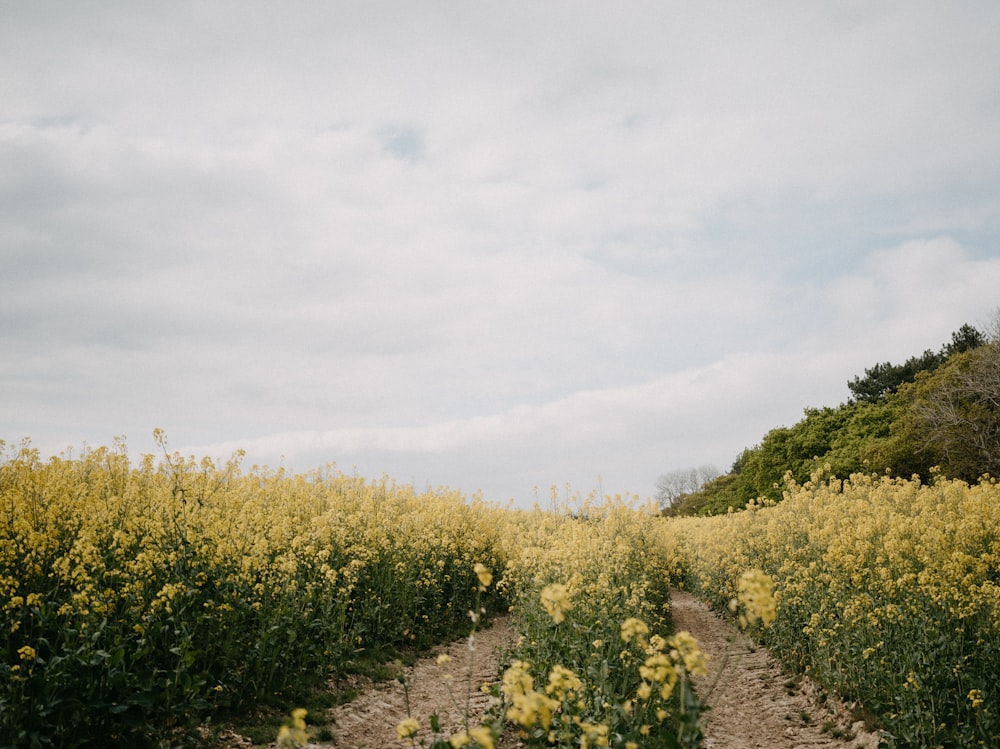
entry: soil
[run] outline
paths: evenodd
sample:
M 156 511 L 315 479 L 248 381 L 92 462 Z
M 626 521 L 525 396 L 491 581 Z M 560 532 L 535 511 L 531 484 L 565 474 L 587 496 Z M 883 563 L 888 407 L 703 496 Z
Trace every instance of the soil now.
M 806 677 L 788 675 L 765 648 L 757 646 L 688 592 L 675 591 L 670 602 L 677 631 L 689 630 L 709 658 L 709 675 L 695 680 L 695 687 L 702 700 L 712 706 L 703 716 L 706 749 L 878 749 L 880 735 L 867 731 L 863 722 L 853 719 L 848 708 L 814 686 Z M 359 697 L 330 711 L 334 741 L 307 746 L 343 749 L 378 749 L 412 746 L 397 737 L 396 726 L 410 714 L 421 722 L 417 745 L 452 735 L 463 728 L 462 718 L 468 694 L 471 726 L 476 726 L 495 700 L 479 688 L 499 681 L 502 654 L 512 648 L 517 635 L 509 618 L 499 618 L 476 634 L 472 651 L 465 639 L 438 648 L 402 674 L 407 687 L 398 681 L 358 684 Z M 440 722 L 440 734 L 430 734 L 429 718 L 436 713 Z M 226 749 L 251 746 L 233 735 Z M 437 661 L 442 653 L 451 659 L 442 666 Z
M 421 727 L 419 738 L 429 744 L 436 738 L 447 738 L 464 728 L 463 715 L 468 698 L 471 728 L 479 726 L 481 717 L 496 701 L 481 690 L 481 686 L 499 682 L 501 653 L 512 648 L 517 635 L 508 616 L 492 620 L 491 625 L 474 634 L 474 651 L 466 638 L 436 649 L 403 674 L 407 689 L 397 680 L 372 684 L 353 701 L 332 710 L 334 746 L 340 749 L 380 749 L 384 747 L 410 747 L 411 743 L 398 739 L 396 726 L 408 716 L 407 697 L 411 715 L 419 720 Z M 437 714 L 440 724 L 440 734 L 431 734 L 429 723 L 431 714 Z M 445 665 L 438 665 L 437 658 L 446 654 L 450 659 Z
M 706 749 L 798 749 L 802 748 L 843 749 L 876 749 L 879 745 L 879 734 L 866 731 L 864 722 L 853 719 L 848 708 L 829 696 L 820 705 L 817 698 L 823 693 L 805 677 L 788 675 L 765 648 L 756 646 L 728 622 L 721 619 L 690 593 L 674 591 L 671 601 L 674 624 L 678 631 L 687 630 L 696 638 L 703 652 L 709 656 L 709 675 L 695 680 L 696 692 L 712 707 L 704 716 Z

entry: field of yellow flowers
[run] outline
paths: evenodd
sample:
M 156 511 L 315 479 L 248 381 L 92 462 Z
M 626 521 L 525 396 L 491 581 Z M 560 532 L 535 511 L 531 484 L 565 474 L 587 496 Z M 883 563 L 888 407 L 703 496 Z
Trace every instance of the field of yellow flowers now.
M 161 436 L 162 455 L 131 460 L 123 443 L 45 459 L 28 442 L 0 448 L 0 745 L 41 747 L 177 745 L 197 742 L 197 727 L 219 711 L 243 708 L 257 700 L 336 673 L 360 652 L 428 644 L 469 632 L 470 620 L 513 609 L 523 633 L 502 683 L 503 708 L 493 722 L 452 738 L 451 745 L 490 747 L 505 726 L 514 726 L 531 746 L 684 746 L 696 742 L 698 702 L 687 686 L 687 674 L 705 668 L 695 644 L 669 632 L 667 594 L 677 573 L 665 555 L 661 523 L 634 501 L 581 502 L 573 513 L 513 510 L 445 489 L 420 493 L 386 479 L 370 481 L 327 469 L 305 474 L 241 467 L 239 454 L 225 465 L 168 452 Z M 414 715 L 400 730 L 418 745 L 430 717 Z
M 692 590 L 710 599 L 721 612 L 737 593 L 736 582 L 746 569 L 761 569 L 773 582 L 777 601 L 775 622 L 761 635 L 768 646 L 791 666 L 811 674 L 820 683 L 859 703 L 885 727 L 890 744 L 909 747 L 1000 747 L 1000 484 L 987 478 L 974 485 L 941 479 L 932 483 L 857 475 L 844 482 L 818 473 L 804 486 L 789 484 L 780 503 L 715 517 L 680 519 L 671 524 L 671 541 Z
M 27 442 L 12 447 L 0 441 L 0 747 L 194 745 L 206 720 L 339 673 L 360 653 L 424 646 L 466 634 L 494 613 L 511 610 L 521 634 L 497 689 L 500 707 L 484 725 L 467 726 L 441 746 L 491 749 L 502 733 L 512 731 L 528 747 L 693 747 L 699 745 L 701 705 L 689 678 L 706 672 L 706 661 L 689 635 L 672 631 L 668 602 L 671 587 L 683 584 L 751 627 L 787 663 L 860 705 L 885 729 L 888 744 L 899 746 L 1000 746 L 1000 486 L 990 479 L 973 486 L 941 479 L 930 484 L 858 475 L 845 482 L 818 474 L 804 486 L 789 484 L 783 502 L 713 518 L 664 519 L 634 498 L 585 498 L 553 511 L 506 508 L 446 489 L 418 493 L 411 486 L 344 475 L 331 467 L 304 474 L 242 466 L 240 454 L 224 464 L 168 452 L 161 436 L 162 455 L 130 458 L 123 443 L 45 459 Z M 397 730 L 415 746 L 432 746 L 433 716 L 411 715 Z

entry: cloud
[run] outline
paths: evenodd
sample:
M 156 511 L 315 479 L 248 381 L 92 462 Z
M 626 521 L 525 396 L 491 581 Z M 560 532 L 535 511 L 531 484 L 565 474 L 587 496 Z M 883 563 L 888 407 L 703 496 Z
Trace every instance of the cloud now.
M 198 446 L 193 452 L 223 455 L 244 447 L 254 461 L 275 463 L 278 459 L 302 469 L 333 460 L 340 466 L 362 466 L 370 473 L 384 471 L 420 482 L 483 489 L 488 497 L 526 502 L 534 498 L 534 487 L 569 484 L 588 492 L 600 478 L 609 487 L 651 490 L 656 476 L 668 470 L 711 462 L 726 470 L 741 449 L 757 443 L 768 429 L 797 422 L 804 408 L 839 404 L 849 396 L 845 382 L 879 360 L 900 360 L 941 344 L 965 321 L 981 324 L 982 304 L 1000 280 L 1000 260 L 976 261 L 952 239 L 904 243 L 872 255 L 858 273 L 797 290 L 807 295 L 814 319 L 827 319 L 828 327 L 808 330 L 809 336 L 770 350 L 734 350 L 704 364 L 609 386 L 579 389 L 569 395 L 520 404 L 462 418 L 428 418 L 408 426 L 384 425 L 275 433 L 264 437 Z M 776 297 L 758 313 L 779 321 L 782 299 Z
M 0 409 L 7 428 L 54 449 L 126 433 L 139 451 L 149 449 L 152 427 L 163 426 L 176 444 L 214 450 L 245 444 L 269 463 L 282 458 L 306 468 L 332 459 L 365 469 L 523 498 L 535 485 L 607 482 L 650 489 L 659 472 L 714 461 L 721 467 L 773 425 L 797 420 L 802 408 L 845 398 L 845 381 L 876 361 L 903 358 L 941 344 L 962 322 L 976 322 L 995 305 L 997 205 L 996 12 L 921 4 L 728 8 L 642 1 L 596 10 L 563 3 L 496 5 L 339 3 L 283 5 L 181 3 L 154 8 L 108 3 L 50 13 L 39 5 L 5 9 L 0 44 L 6 87 L 0 130 L 0 346 Z

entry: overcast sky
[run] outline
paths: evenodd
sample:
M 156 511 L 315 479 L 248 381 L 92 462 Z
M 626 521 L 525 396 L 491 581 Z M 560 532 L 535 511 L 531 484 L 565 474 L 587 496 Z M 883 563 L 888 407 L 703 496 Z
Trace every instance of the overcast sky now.
M 900 361 L 946 342 L 963 322 L 985 327 L 1000 303 L 1000 2 L 311 2 L 109 2 L 5 2 L 0 5 L 0 435 L 10 445 L 28 436 L 45 456 L 125 436 L 132 456 L 154 451 L 153 428 L 165 429 L 172 449 L 202 457 L 247 449 L 246 462 L 306 471 L 334 461 L 345 472 L 428 487 L 448 486 L 526 505 L 551 487 L 653 495 L 659 474 L 709 463 L 722 470 L 771 428 L 798 422 L 804 408 L 843 403 L 847 381 L 878 361 Z

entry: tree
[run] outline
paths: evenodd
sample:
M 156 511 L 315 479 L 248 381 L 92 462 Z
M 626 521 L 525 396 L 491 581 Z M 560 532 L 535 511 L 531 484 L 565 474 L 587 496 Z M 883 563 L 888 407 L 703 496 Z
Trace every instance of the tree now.
M 986 343 L 986 336 L 970 324 L 964 324 L 952 334 L 950 343 L 944 344 L 937 353 L 927 349 L 922 355 L 912 357 L 902 364 L 896 365 L 889 362 L 879 363 L 866 370 L 863 377 L 859 376 L 848 382 L 848 387 L 857 401 L 875 403 L 896 392 L 903 385 L 914 381 L 920 372 L 933 371 L 945 363 L 951 355 L 974 349 Z
M 953 333 L 951 342 L 945 346 L 944 353 L 949 356 L 971 350 L 987 344 L 987 339 L 985 335 L 974 327 L 965 323 L 959 330 Z
M 697 492 L 707 483 L 720 476 L 720 471 L 712 465 L 703 465 L 699 467 L 675 470 L 660 476 L 657 481 L 656 499 L 660 508 L 665 509 L 671 507 L 685 496 Z
M 944 356 L 927 349 L 921 356 L 912 357 L 902 364 L 896 365 L 889 362 L 879 363 L 866 370 L 864 377 L 857 376 L 847 384 L 856 399 L 864 402 L 877 403 L 888 395 L 896 392 L 901 385 L 914 381 L 918 373 L 934 369 L 942 363 Z
M 985 472 L 1000 477 L 1000 339 L 953 356 L 946 366 L 933 373 L 923 377 L 907 389 L 912 427 L 920 437 L 921 448 L 948 476 L 974 482 Z

